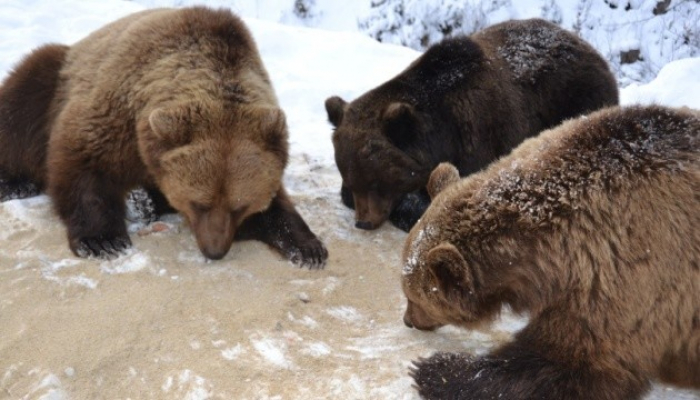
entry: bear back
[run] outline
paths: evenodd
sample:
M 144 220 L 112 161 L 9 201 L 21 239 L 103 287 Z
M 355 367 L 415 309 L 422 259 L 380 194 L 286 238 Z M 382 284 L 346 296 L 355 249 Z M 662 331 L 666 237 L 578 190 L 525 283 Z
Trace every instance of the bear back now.
M 113 111 L 148 114 L 156 104 L 185 102 L 195 100 L 227 100 L 273 106 L 278 104 L 268 75 L 264 68 L 252 36 L 240 18 L 225 9 L 216 10 L 200 7 L 183 9 L 156 9 L 140 12 L 107 25 L 71 47 L 62 73 L 71 100 L 91 101 L 96 104 L 107 104 L 106 113 Z M 133 119 L 137 115 L 128 115 Z
M 437 204 L 426 212 L 426 220 L 437 221 L 436 227 L 446 218 L 460 220 L 459 229 L 453 232 L 463 241 L 491 240 L 507 230 L 537 233 L 542 229 L 551 228 L 568 220 L 573 214 L 591 208 L 591 198 L 606 193 L 623 193 L 660 176 L 694 175 L 697 180 L 700 173 L 700 119 L 693 111 L 680 111 L 658 106 L 648 107 L 610 108 L 584 117 L 567 121 L 559 127 L 542 132 L 539 136 L 526 140 L 510 154 L 483 171 L 446 188 L 432 200 Z M 700 181 L 692 182 L 700 192 Z

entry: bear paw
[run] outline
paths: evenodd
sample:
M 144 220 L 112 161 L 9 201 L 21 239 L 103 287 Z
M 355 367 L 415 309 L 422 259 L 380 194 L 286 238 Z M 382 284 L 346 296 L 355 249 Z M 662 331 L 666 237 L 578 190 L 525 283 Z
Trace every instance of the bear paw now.
M 16 199 L 21 199 L 36 196 L 40 194 L 40 190 L 36 184 L 30 181 L 11 181 L 0 179 L 0 202 Z
M 146 224 L 150 224 L 156 221 L 158 217 L 155 211 L 154 201 L 146 190 L 142 188 L 137 188 L 128 193 L 126 200 L 126 219 L 132 222 L 142 222 Z
M 328 251 L 322 242 L 316 238 L 312 238 L 297 246 L 293 246 L 285 252 L 287 257 L 291 262 L 300 267 L 307 267 L 310 269 L 324 269 L 328 256 Z
M 95 237 L 84 237 L 71 240 L 71 249 L 77 256 L 85 258 L 92 257 L 109 260 L 117 257 L 125 253 L 125 251 L 131 247 L 131 241 L 128 236 L 117 236 L 113 237 L 101 236 Z
M 470 393 L 464 391 L 465 380 L 469 379 L 471 372 L 471 366 L 474 361 L 470 356 L 461 354 L 449 353 L 437 353 L 427 358 L 424 358 L 414 361 L 409 373 L 415 382 L 414 386 L 422 398 L 427 400 L 438 399 L 456 399 L 469 398 Z
M 499 399 L 522 400 L 536 399 L 541 400 L 579 400 L 598 399 L 621 400 L 639 399 L 649 386 L 648 380 L 642 378 L 635 381 L 633 373 L 611 374 L 603 369 L 587 367 L 583 363 L 581 368 L 571 369 L 564 365 L 554 363 L 526 349 L 516 347 L 500 349 L 509 355 L 489 355 L 476 359 L 464 354 L 438 353 L 428 358 L 415 361 L 410 373 L 415 382 L 415 387 L 423 399 Z
M 418 221 L 429 206 L 430 204 L 430 199 L 427 193 L 421 191 L 409 193 L 402 197 L 389 216 L 389 221 L 391 221 L 393 225 L 402 230 L 408 232 Z

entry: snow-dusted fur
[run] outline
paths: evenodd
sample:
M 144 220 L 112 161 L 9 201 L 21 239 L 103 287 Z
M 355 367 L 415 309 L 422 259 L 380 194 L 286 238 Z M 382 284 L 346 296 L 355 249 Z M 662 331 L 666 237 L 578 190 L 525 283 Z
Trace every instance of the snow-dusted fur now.
M 428 399 L 638 399 L 649 389 L 651 378 L 682 386 L 700 387 L 700 261 L 700 141 L 700 117 L 697 112 L 654 107 L 610 108 L 566 123 L 526 142 L 482 173 L 446 186 L 411 232 L 404 250 L 403 288 L 409 302 L 404 319 L 407 325 L 428 330 L 448 323 L 468 328 L 492 320 L 504 304 L 530 315 L 530 323 L 510 343 L 481 358 L 457 354 L 439 354 L 418 361 L 412 373 L 421 396 Z M 433 182 L 450 181 L 443 177 Z

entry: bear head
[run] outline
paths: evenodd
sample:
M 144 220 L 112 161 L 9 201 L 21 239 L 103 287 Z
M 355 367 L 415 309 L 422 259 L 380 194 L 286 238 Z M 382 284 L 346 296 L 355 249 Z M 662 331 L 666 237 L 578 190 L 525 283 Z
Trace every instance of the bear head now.
M 419 141 L 429 130 L 429 118 L 407 102 L 398 100 L 394 101 L 388 98 L 379 99 L 371 92 L 350 103 L 336 96 L 326 100 L 325 105 L 329 120 L 334 127 L 332 138 L 335 152 L 335 160 L 342 178 L 342 190 L 351 192 L 355 210 L 356 227 L 369 230 L 378 228 L 386 220 L 401 197 L 424 187 L 433 165 L 426 160 L 426 152 L 420 150 Z
M 192 102 L 172 107 L 155 109 L 147 116 L 139 144 L 141 154 L 156 184 L 172 206 L 187 219 L 202 253 L 209 259 L 220 259 L 226 255 L 231 246 L 238 227 L 251 215 L 266 210 L 282 185 L 282 175 L 287 162 L 288 136 L 284 114 L 280 109 L 246 104 L 226 105 Z
M 480 138 L 470 139 L 474 127 L 478 111 L 466 105 L 480 103 L 482 90 L 472 91 L 473 87 L 482 88 L 484 79 L 489 79 L 488 61 L 480 45 L 466 36 L 445 40 L 431 47 L 399 74 L 349 103 L 336 96 L 328 98 L 325 103 L 328 119 L 335 128 L 333 136 L 336 163 L 343 180 L 341 191 L 344 203 L 355 206 L 357 228 L 376 229 L 387 219 L 395 204 L 406 194 L 424 189 L 432 170 L 442 161 L 458 161 L 475 152 L 473 148 Z M 466 164 L 478 164 L 481 156 L 477 153 L 475 159 Z M 476 92 L 468 101 L 464 97 L 466 92 Z
M 424 330 L 432 330 L 448 324 L 460 326 L 472 329 L 492 321 L 498 314 L 501 308 L 501 300 L 485 292 L 483 265 L 470 256 L 459 234 L 445 224 L 446 213 L 450 214 L 449 197 L 450 187 L 460 179 L 457 169 L 449 163 L 442 163 L 430 174 L 428 189 L 434 202 L 410 232 L 404 246 L 403 255 L 404 263 L 402 281 L 402 287 L 407 300 L 404 322 L 408 327 Z M 438 196 L 441 192 L 447 195 Z

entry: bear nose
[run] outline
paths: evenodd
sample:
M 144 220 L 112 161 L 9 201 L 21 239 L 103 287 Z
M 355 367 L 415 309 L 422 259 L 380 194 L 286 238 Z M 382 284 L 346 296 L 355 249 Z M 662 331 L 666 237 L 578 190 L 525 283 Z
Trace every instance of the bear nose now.
M 404 315 L 403 321 L 405 325 L 409 328 L 414 328 L 414 326 L 411 322 L 407 317 L 408 316 Z
M 368 221 L 356 221 L 355 227 L 359 229 L 368 230 L 373 230 L 374 228 L 374 226 L 372 222 Z
M 223 258 L 228 252 L 228 249 L 224 250 L 218 250 L 202 249 L 202 253 L 203 253 L 205 257 L 211 260 L 219 260 Z

